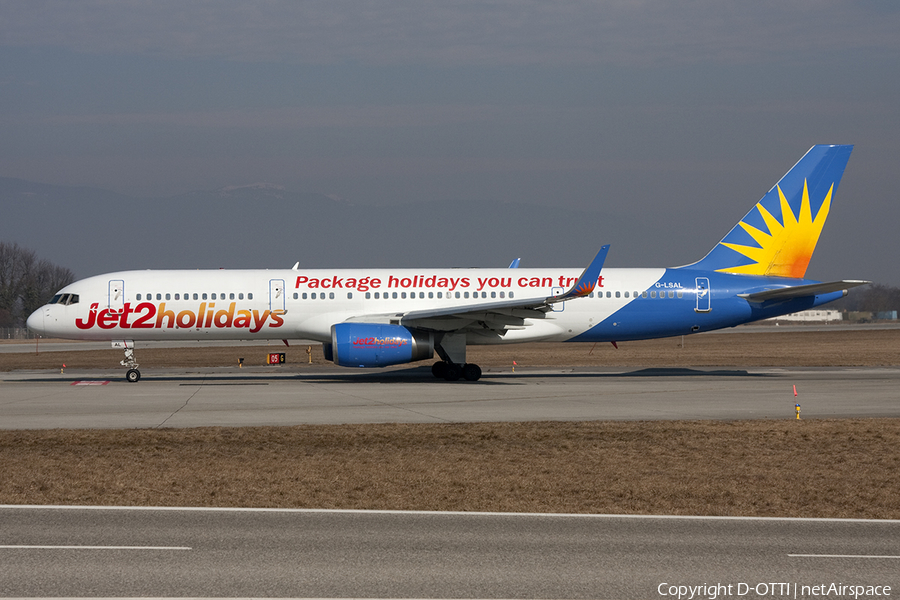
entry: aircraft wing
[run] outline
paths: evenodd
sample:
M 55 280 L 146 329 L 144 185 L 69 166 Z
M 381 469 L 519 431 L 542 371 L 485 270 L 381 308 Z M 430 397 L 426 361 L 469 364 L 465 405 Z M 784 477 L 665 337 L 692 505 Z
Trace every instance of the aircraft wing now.
M 768 301 L 781 301 L 844 290 L 845 291 L 853 287 L 870 284 L 872 282 L 857 280 L 844 280 L 838 281 L 803 285 L 778 288 L 737 295 L 752 303 L 760 303 Z
M 544 318 L 546 313 L 551 309 L 552 304 L 587 296 L 595 289 L 602 267 L 609 249 L 609 245 L 604 245 L 571 288 L 563 294 L 520 299 L 512 299 L 486 303 L 480 302 L 443 308 L 410 311 L 401 313 L 359 316 L 347 320 L 351 322 L 373 322 L 373 317 L 407 326 L 440 331 L 457 331 L 477 322 L 480 330 L 501 331 L 512 329 L 523 329 L 527 318 Z

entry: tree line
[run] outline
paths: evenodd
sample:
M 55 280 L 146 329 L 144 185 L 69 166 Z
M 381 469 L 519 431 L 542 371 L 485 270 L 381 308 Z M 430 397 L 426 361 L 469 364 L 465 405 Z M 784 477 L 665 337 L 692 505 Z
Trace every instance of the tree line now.
M 826 306 L 838 310 L 872 312 L 900 311 L 900 288 L 879 284 L 873 284 L 850 289 L 847 296 Z
M 74 281 L 74 275 L 70 269 L 56 265 L 45 259 L 38 258 L 35 252 L 14 243 L 0 242 L 0 327 L 23 327 L 28 316 L 35 310 L 48 302 L 59 289 Z

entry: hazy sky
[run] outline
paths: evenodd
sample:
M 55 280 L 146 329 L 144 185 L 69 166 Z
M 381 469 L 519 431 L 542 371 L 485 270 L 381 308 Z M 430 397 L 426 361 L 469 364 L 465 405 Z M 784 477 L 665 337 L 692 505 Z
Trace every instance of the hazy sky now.
M 265 181 L 297 191 L 320 192 L 363 205 L 492 200 L 639 215 L 655 225 L 672 223 L 672 239 L 658 240 L 660 264 L 666 264 L 666 245 L 691 243 L 690 224 L 716 231 L 702 236 L 699 253 L 708 250 L 814 143 L 850 143 L 856 146 L 823 237 L 825 259 L 841 268 L 837 276 L 900 284 L 896 227 L 900 220 L 900 3 L 894 1 L 664 1 L 574 2 L 389 0 L 382 2 L 306 1 L 0 1 L 0 175 L 54 184 L 99 187 L 146 198 Z M 602 241 L 586 242 L 588 256 Z

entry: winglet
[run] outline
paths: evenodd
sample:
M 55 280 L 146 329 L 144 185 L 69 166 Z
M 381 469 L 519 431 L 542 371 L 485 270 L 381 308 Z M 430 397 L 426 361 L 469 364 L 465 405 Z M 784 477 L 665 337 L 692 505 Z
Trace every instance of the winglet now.
M 518 268 L 521 258 L 515 258 L 510 264 L 508 268 L 513 269 Z
M 566 301 L 570 299 L 584 297 L 593 292 L 598 281 L 600 273 L 606 258 L 610 245 L 603 246 L 572 287 L 565 293 L 561 295 L 548 298 L 546 302 L 551 303 Z

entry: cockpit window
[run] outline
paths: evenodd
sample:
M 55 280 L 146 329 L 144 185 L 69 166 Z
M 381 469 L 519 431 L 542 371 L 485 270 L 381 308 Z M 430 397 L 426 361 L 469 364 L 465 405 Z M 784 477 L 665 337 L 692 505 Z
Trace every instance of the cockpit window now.
M 47 304 L 52 304 L 73 305 L 79 303 L 79 295 L 75 294 L 56 294 Z

